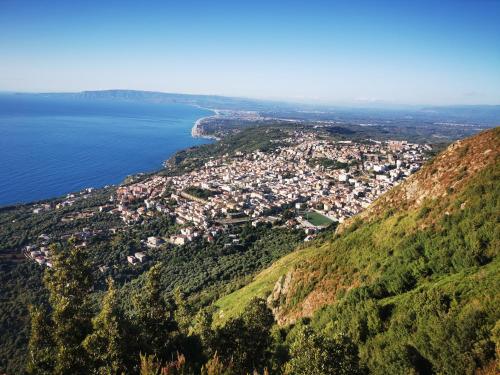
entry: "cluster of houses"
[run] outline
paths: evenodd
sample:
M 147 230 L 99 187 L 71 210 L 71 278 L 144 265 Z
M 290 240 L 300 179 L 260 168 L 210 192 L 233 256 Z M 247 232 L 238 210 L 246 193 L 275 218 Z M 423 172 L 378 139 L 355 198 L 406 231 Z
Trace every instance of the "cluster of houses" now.
M 314 132 L 294 131 L 273 150 L 234 154 L 206 160 L 203 167 L 181 175 L 167 177 L 156 175 L 118 187 L 107 204 L 99 207 L 99 211 L 119 215 L 126 225 L 137 225 L 151 217 L 167 215 L 178 224 L 178 231 L 167 238 L 151 236 L 143 241 L 142 250 L 128 256 L 127 261 L 132 265 L 144 262 L 147 258 L 146 250 L 160 248 L 165 244 L 184 245 L 200 237 L 212 242 L 223 233 L 230 234 L 231 226 L 251 222 L 254 226 L 264 222 L 275 223 L 284 211 L 288 212 L 286 226 L 304 229 L 309 241 L 322 226 L 312 224 L 303 213 L 314 211 L 332 221 L 341 222 L 361 211 L 380 195 L 419 169 L 425 160 L 429 146 L 400 141 L 388 141 L 382 142 L 371 140 L 360 142 L 325 139 Z M 48 238 L 40 238 L 39 245 L 28 245 L 23 250 L 25 256 L 42 265 L 52 266 L 47 248 Z M 78 246 L 86 246 L 87 240 L 99 232 L 86 228 L 80 232 L 67 234 L 78 239 Z M 91 188 L 69 196 L 55 207 L 59 208 L 72 205 L 74 201 L 91 193 Z M 68 221 L 90 217 L 95 214 L 95 210 L 88 209 L 81 212 L 68 214 L 61 220 Z M 34 214 L 54 208 L 49 203 L 34 205 Z M 234 246 L 239 239 L 234 238 L 227 246 Z M 290 211 L 295 216 L 290 220 Z
M 86 247 L 89 240 L 98 235 L 102 235 L 104 230 L 87 228 L 83 228 L 82 230 L 62 235 L 57 238 L 52 238 L 46 234 L 40 234 L 37 239 L 37 240 L 30 244 L 23 247 L 22 252 L 26 258 L 46 267 L 52 268 L 53 264 L 51 260 L 51 256 L 49 248 L 49 244 L 57 240 L 66 241 L 73 238 L 76 247 Z
M 146 252 L 136 252 L 134 253 L 136 254 L 127 256 L 127 262 L 133 265 L 137 264 L 139 262 L 143 262 L 146 260 L 147 256 L 145 253 Z
M 74 205 L 77 199 L 87 199 L 94 190 L 94 188 L 90 187 L 76 193 L 69 193 L 64 200 L 55 204 L 51 203 L 42 203 L 34 205 L 32 211 L 35 214 L 39 214 L 43 212 L 49 211 L 53 209 L 61 209 L 66 207 L 70 207 Z
M 380 195 L 420 168 L 430 147 L 403 141 L 391 141 L 381 142 L 370 140 L 363 142 L 325 140 L 312 132 L 295 132 L 274 150 L 267 152 L 257 151 L 246 154 L 240 153 L 207 160 L 203 167 L 182 175 L 169 177 L 155 176 L 143 181 L 118 188 L 113 200 L 116 205 L 115 212 L 119 213 L 126 223 L 134 223 L 159 213 L 173 217 L 180 226 L 179 232 L 169 238 L 168 242 L 180 246 L 202 235 L 209 240 L 221 233 L 226 225 L 250 221 L 254 223 L 276 220 L 276 215 L 285 208 L 295 207 L 297 203 L 303 205 L 305 210 L 313 209 L 334 221 L 340 222 L 359 212 Z M 202 196 L 196 196 L 189 192 L 194 188 L 207 193 Z M 334 167 L 314 162 L 325 160 L 335 161 Z M 305 229 L 310 230 L 310 223 L 301 220 Z M 158 246 L 147 240 L 148 247 Z
M 34 261 L 40 265 L 46 266 L 50 268 L 52 267 L 52 263 L 50 259 L 50 253 L 48 247 L 51 240 L 50 236 L 46 234 L 41 234 L 38 238 L 37 244 L 26 245 L 23 249 L 23 253 L 25 257 Z

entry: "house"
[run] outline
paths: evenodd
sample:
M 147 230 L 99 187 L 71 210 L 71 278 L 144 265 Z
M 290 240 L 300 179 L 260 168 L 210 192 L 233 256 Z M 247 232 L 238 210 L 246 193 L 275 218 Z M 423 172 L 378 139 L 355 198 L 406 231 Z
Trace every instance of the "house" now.
M 30 254 L 31 258 L 36 259 L 34 258 L 38 257 L 42 255 L 42 252 L 37 250 L 34 250 L 30 252 Z
M 101 273 L 105 273 L 109 268 L 109 267 L 105 265 L 101 265 L 100 267 L 99 265 L 99 270 Z
M 147 238 L 147 246 L 151 248 L 155 248 L 159 246 L 163 243 L 163 240 L 157 237 L 151 236 Z
M 381 174 L 377 174 L 376 176 L 376 180 L 379 181 L 389 181 L 389 177 L 386 175 Z
M 128 263 L 132 264 L 133 265 L 137 263 L 137 258 L 136 258 L 133 256 L 127 256 L 127 259 Z
M 135 258 L 136 258 L 142 263 L 147 257 L 145 253 L 143 252 L 137 252 L 134 254 Z
M 40 234 L 38 238 L 44 242 L 47 243 L 50 241 L 50 236 L 49 236 L 46 234 Z
M 187 243 L 188 242 L 188 238 L 184 235 L 175 235 L 170 237 L 169 242 L 175 245 L 183 245 Z
M 347 182 L 350 177 L 348 174 L 343 173 L 338 176 L 338 180 L 341 182 Z
M 27 252 L 31 251 L 36 250 L 36 246 L 34 245 L 28 245 L 24 247 L 24 250 Z
M 194 233 L 194 229 L 192 227 L 188 227 L 186 228 L 182 228 L 181 230 L 181 234 L 187 236 L 192 235 Z

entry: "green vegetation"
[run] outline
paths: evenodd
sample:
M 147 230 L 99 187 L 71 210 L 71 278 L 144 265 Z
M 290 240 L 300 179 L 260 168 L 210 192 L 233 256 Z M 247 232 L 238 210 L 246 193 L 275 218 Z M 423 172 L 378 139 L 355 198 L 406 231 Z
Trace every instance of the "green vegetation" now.
M 195 241 L 181 247 L 176 247 L 166 250 L 159 250 L 151 254 L 150 263 L 161 262 L 162 266 L 161 280 L 163 289 L 166 293 L 171 292 L 176 288 L 180 288 L 185 293 L 196 303 L 197 307 L 205 306 L 214 300 L 242 286 L 257 272 L 268 266 L 281 257 L 291 252 L 303 238 L 303 233 L 298 231 L 290 231 L 280 228 L 274 228 L 267 226 L 260 226 L 256 228 L 246 225 L 236 231 L 241 242 L 236 245 L 224 246 L 232 240 L 226 235 L 218 237 L 215 242 Z M 133 283 L 140 283 L 142 278 L 138 277 Z
M 92 319 L 88 309 L 91 295 L 90 285 L 92 277 L 84 251 L 71 245 L 66 248 L 52 248 L 54 254 L 54 269 L 45 276 L 45 284 L 49 292 L 50 309 L 32 308 L 32 329 L 26 371 L 31 374 L 113 374 L 117 373 L 146 374 L 217 374 L 240 375 L 251 373 L 266 373 L 268 368 L 289 369 L 303 365 L 305 355 L 314 350 L 330 351 L 332 347 L 329 341 L 311 342 L 306 351 L 298 350 L 296 361 L 294 354 L 300 343 L 292 346 L 291 357 L 275 355 L 271 348 L 280 342 L 272 334 L 274 318 L 265 301 L 257 298 L 251 301 L 241 316 L 229 320 L 224 326 L 212 329 L 211 314 L 202 309 L 193 317 L 192 310 L 178 293 L 175 298 L 165 298 L 162 293 L 160 264 L 154 266 L 144 275 L 144 283 L 132 293 L 130 310 L 126 314 L 118 302 L 116 289 L 112 281 L 108 281 L 108 289 L 96 314 Z M 327 367 L 334 373 L 356 366 L 358 357 L 354 347 L 348 341 L 334 344 L 334 351 L 327 357 L 335 360 Z
M 223 323 L 229 319 L 238 316 L 243 312 L 250 301 L 255 297 L 265 298 L 272 290 L 279 277 L 284 274 L 290 269 L 304 260 L 307 259 L 315 253 L 315 248 L 306 248 L 297 250 L 281 258 L 270 267 L 266 269 L 257 275 L 252 282 L 240 289 L 224 296 L 215 302 L 220 312 L 216 315 L 216 323 Z
M 286 365 L 285 370 L 285 374 L 301 375 L 327 375 L 342 374 L 349 375 L 364 374 L 363 368 L 360 368 L 357 347 L 350 340 L 347 336 L 340 336 L 333 338 L 315 332 L 309 327 L 305 327 L 300 330 L 297 338 L 293 343 L 290 350 L 290 354 L 292 358 Z
M 327 226 L 333 223 L 333 220 L 332 220 L 325 216 L 317 212 L 313 211 L 308 211 L 304 216 L 305 219 L 313 225 L 316 226 L 322 227 Z
M 101 311 L 92 319 L 92 332 L 83 341 L 82 346 L 89 355 L 91 359 L 93 368 L 96 368 L 98 373 L 119 373 L 124 371 L 131 365 L 127 361 L 127 351 L 130 350 L 129 345 L 125 345 L 125 338 L 130 334 L 129 327 L 125 318 L 118 299 L 118 293 L 111 277 L 108 281 L 108 289 L 106 295 L 103 297 Z
M 498 322 L 500 318 L 500 266 L 498 256 L 500 232 L 498 217 L 500 210 L 500 169 L 497 156 L 487 164 L 475 160 L 469 148 L 458 158 L 467 158 L 469 172 L 477 164 L 481 169 L 465 179 L 450 154 L 439 163 L 453 162 L 443 180 L 455 184 L 455 189 L 440 188 L 448 194 L 438 199 L 430 199 L 406 209 L 405 204 L 397 201 L 401 189 L 396 189 L 368 215 L 353 222 L 340 233 L 333 235 L 327 240 L 291 254 L 258 275 L 249 285 L 221 299 L 217 303 L 225 317 L 243 310 L 245 306 L 231 309 L 230 304 L 252 300 L 252 294 L 267 296 L 281 276 L 288 274 L 291 278 L 285 294 L 272 303 L 275 314 L 281 323 L 296 323 L 287 334 L 294 337 L 304 324 L 317 333 L 332 338 L 346 333 L 359 350 L 361 364 L 374 374 L 410 373 L 471 374 L 480 369 L 494 373 Z M 481 150 L 498 149 L 498 133 L 490 132 L 472 140 L 471 145 L 486 140 L 491 143 L 479 145 Z M 430 163 L 426 169 L 436 168 L 436 163 Z M 453 181 L 466 181 L 460 186 Z M 420 182 L 425 186 L 429 182 L 425 179 Z M 283 262 L 292 258 L 298 261 Z
M 0 347 L 0 368 L 11 373 L 18 373 L 24 364 L 29 337 L 29 328 L 30 324 L 29 307 L 30 304 L 42 304 L 47 298 L 46 292 L 40 289 L 43 274 L 41 268 L 33 263 L 2 260 L 0 264 L 0 330 L 1 334 Z M 41 336 L 42 340 L 44 335 L 42 332 Z
M 317 165 L 326 169 L 330 169 L 332 170 L 339 169 L 343 169 L 349 166 L 348 165 L 347 163 L 340 162 L 337 160 L 330 159 L 326 158 L 315 158 L 317 159 L 312 159 L 308 161 L 308 164 L 312 166 L 316 166 Z
M 330 247 L 336 251 L 321 251 L 302 273 L 319 269 L 326 273 L 319 282 L 324 284 L 327 280 L 332 283 L 348 275 L 348 270 L 359 270 L 348 281 L 348 286 L 363 281 L 362 286 L 344 292 L 344 297 L 336 297 L 337 303 L 319 310 L 313 317 L 312 326 L 333 333 L 346 332 L 360 348 L 360 355 L 373 373 L 388 373 L 416 371 L 421 373 L 430 369 L 439 373 L 472 373 L 477 367 L 486 367 L 495 358 L 491 331 L 499 317 L 500 266 L 498 258 L 500 231 L 497 220 L 500 209 L 498 180 L 500 171 L 497 165 L 476 176 L 473 183 L 451 199 L 428 202 L 425 210 L 405 212 L 363 225 L 333 242 Z M 306 288 L 311 281 L 297 281 L 297 289 Z M 290 312 L 300 303 L 300 299 L 286 307 Z M 417 230 L 426 221 L 426 229 Z M 460 208 L 462 202 L 467 202 L 466 207 Z
M 211 190 L 200 188 L 201 187 L 190 186 L 184 190 L 185 192 L 186 193 L 194 197 L 206 200 L 210 197 L 211 197 L 217 194 L 215 192 Z
M 247 153 L 259 150 L 264 152 L 273 150 L 281 145 L 280 141 L 288 135 L 289 126 L 268 126 L 264 127 L 257 127 L 247 128 L 229 135 L 218 142 L 213 144 L 204 145 L 180 151 L 170 158 L 167 163 L 168 169 L 159 172 L 162 174 L 180 174 L 202 167 L 206 161 L 213 157 L 219 157 L 227 154 L 233 157 L 238 157 L 238 153 Z
M 158 219 L 152 221 L 136 230 L 132 229 L 114 235 L 111 240 L 98 238 L 89 240 L 85 251 L 91 266 L 96 289 L 92 296 L 94 311 L 106 285 L 106 277 L 112 277 L 115 281 L 121 307 L 129 313 L 132 295 L 145 281 L 145 272 L 158 262 L 161 270 L 160 281 L 162 294 L 167 298 L 177 287 L 181 289 L 196 310 L 211 303 L 212 301 L 245 285 L 256 273 L 292 251 L 302 240 L 304 236 L 302 232 L 262 225 L 255 228 L 249 225 L 237 228 L 232 231 L 240 241 L 237 245 L 224 246 L 233 240 L 226 234 L 218 236 L 214 242 L 197 240 L 184 246 L 169 246 L 165 249 L 149 250 L 147 261 L 134 266 L 128 265 L 126 257 L 141 249 L 140 240 L 150 235 L 165 235 L 175 229 L 171 222 Z M 14 261 L 7 261 L 0 264 L 2 272 L 0 276 L 2 282 L 0 290 L 4 303 L 0 304 L 0 310 L 2 318 L 1 367 L 9 370 L 9 373 L 18 373 L 24 364 L 28 342 L 27 330 L 29 326 L 28 305 L 33 304 L 37 305 L 47 300 L 47 292 L 41 281 L 43 270 L 40 266 L 21 258 Z M 109 270 L 102 274 L 97 268 L 102 265 L 109 266 Z
M 17 260 L 22 259 L 19 249 L 22 246 L 30 244 L 42 233 L 50 234 L 54 236 L 60 236 L 71 231 L 79 231 L 86 227 L 91 227 L 97 229 L 107 229 L 121 224 L 121 220 L 116 216 L 103 212 L 98 212 L 98 207 L 107 203 L 110 196 L 115 190 L 109 188 L 97 191 L 91 196 L 85 199 L 80 199 L 76 200 L 74 205 L 58 209 L 53 209 L 37 214 L 33 214 L 32 210 L 32 206 L 24 205 L 0 208 L 0 256 L 5 260 Z M 68 215 L 84 210 L 91 210 L 95 211 L 93 217 L 72 221 L 62 221 L 61 219 Z M 61 202 L 64 200 L 58 198 L 49 202 L 53 205 Z
M 26 371 L 31 374 L 51 374 L 53 371 L 53 358 L 54 338 L 52 337 L 50 323 L 48 317 L 48 313 L 45 309 L 36 307 L 31 307 L 30 313 L 31 327 L 31 332 L 28 350 L 28 356 L 26 368 Z
M 363 215 L 334 233 L 331 225 L 315 240 L 303 245 L 303 232 L 272 225 L 240 226 L 211 240 L 197 239 L 184 246 L 166 246 L 148 251 L 148 260 L 134 266 L 127 264 L 126 256 L 142 249 L 141 241 L 151 235 L 166 236 L 179 229 L 170 218 L 156 214 L 140 225 L 122 228 L 113 215 L 97 212 L 96 207 L 106 202 L 110 192 L 103 191 L 88 199 L 77 200 L 75 206 L 34 215 L 26 205 L 0 211 L 0 277 L 1 319 L 0 368 L 7 373 L 60 374 L 74 373 L 187 374 L 335 374 L 478 374 L 495 373 L 500 339 L 500 259 L 499 192 L 498 131 L 482 134 L 426 166 L 416 178 L 395 188 Z M 86 227 L 100 230 L 82 248 L 64 240 L 52 247 L 55 268 L 46 271 L 22 258 L 19 248 L 36 240 L 42 232 L 55 237 L 69 231 L 80 231 Z M 258 140 L 250 142 L 251 130 L 234 135 L 239 141 L 216 152 L 233 152 L 237 158 L 237 147 L 266 147 Z M 60 219 L 76 210 L 96 210 L 92 218 L 65 222 Z M 189 150 L 176 171 L 201 163 Z M 410 195 L 430 191 L 423 200 Z M 121 228 L 116 234 L 107 231 L 116 226 Z M 98 268 L 102 264 L 110 268 L 102 273 Z M 269 304 L 265 301 L 273 290 Z

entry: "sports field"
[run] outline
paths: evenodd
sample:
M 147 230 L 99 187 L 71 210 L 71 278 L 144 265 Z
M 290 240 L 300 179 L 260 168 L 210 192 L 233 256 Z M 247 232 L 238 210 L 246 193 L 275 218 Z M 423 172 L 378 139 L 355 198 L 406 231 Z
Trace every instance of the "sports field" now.
M 318 213 L 314 211 L 307 211 L 309 212 L 305 213 L 303 217 L 314 226 L 326 226 L 330 225 L 333 221 L 327 217 Z

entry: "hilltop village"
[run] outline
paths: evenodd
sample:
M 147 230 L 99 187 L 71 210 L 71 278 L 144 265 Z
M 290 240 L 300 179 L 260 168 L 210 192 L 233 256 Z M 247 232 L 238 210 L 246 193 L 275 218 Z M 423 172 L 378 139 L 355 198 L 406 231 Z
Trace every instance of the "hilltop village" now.
M 364 209 L 379 196 L 419 169 L 426 159 L 426 152 L 430 150 L 431 146 L 399 141 L 381 141 L 369 140 L 361 142 L 325 139 L 314 132 L 291 131 L 286 138 L 276 141 L 276 147 L 267 152 L 257 151 L 249 153 L 238 152 L 208 159 L 202 167 L 184 174 L 171 176 L 154 175 L 141 181 L 118 187 L 107 204 L 99 207 L 99 211 L 119 216 L 126 226 L 138 225 L 149 218 L 164 214 L 176 222 L 176 233 L 166 238 L 151 236 L 144 239 L 144 250 L 128 257 L 129 263 L 134 264 L 145 259 L 147 248 L 158 248 L 167 243 L 174 245 L 183 245 L 200 236 L 211 242 L 220 234 L 230 232 L 231 227 L 248 223 L 254 226 L 264 222 L 274 223 L 279 222 L 291 228 L 302 228 L 306 233 L 305 241 L 311 240 L 322 229 L 335 222 L 340 223 Z M 24 253 L 39 263 L 50 266 L 50 260 L 46 251 L 27 246 Z M 89 217 L 95 213 L 91 210 L 74 213 L 61 219 L 69 221 Z M 84 240 L 98 233 L 88 229 L 75 234 Z M 76 198 L 72 196 L 57 205 L 55 209 L 71 205 Z M 38 205 L 33 212 L 38 213 L 48 207 Z M 88 190 L 81 193 L 85 196 L 92 192 Z

